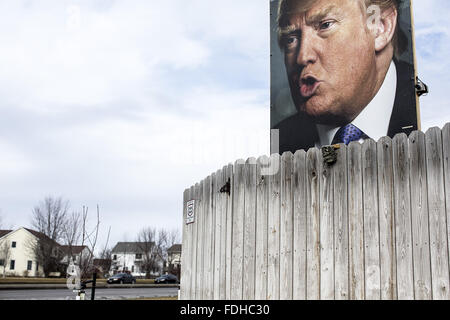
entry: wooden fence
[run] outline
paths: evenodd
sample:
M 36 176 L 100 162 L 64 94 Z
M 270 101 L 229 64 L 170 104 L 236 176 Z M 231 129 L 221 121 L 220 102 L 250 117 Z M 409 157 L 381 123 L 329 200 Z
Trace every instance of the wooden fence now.
M 337 163 L 329 167 L 324 163 L 321 150 L 317 149 L 268 157 L 239 161 L 218 171 L 184 192 L 183 246 L 182 251 L 181 299 L 205 300 L 210 299 L 234 300 L 297 299 L 450 299 L 449 264 L 450 190 L 450 123 L 442 130 L 433 128 L 424 133 L 415 131 L 408 137 L 403 133 L 392 139 L 386 137 L 377 142 L 369 139 L 362 144 L 354 142 L 337 150 Z M 264 176 L 261 172 L 268 160 L 280 169 L 277 174 Z M 185 224 L 189 200 L 194 200 L 194 223 Z M 225 184 L 230 181 L 230 193 L 220 191 Z

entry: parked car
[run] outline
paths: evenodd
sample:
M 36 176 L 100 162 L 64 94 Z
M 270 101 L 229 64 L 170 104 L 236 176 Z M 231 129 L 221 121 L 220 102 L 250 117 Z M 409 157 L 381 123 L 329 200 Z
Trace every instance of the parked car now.
M 121 284 L 128 283 L 135 284 L 137 279 L 130 274 L 124 273 L 119 273 L 107 279 L 107 283 L 110 284 Z
M 155 284 L 168 283 L 179 283 L 179 282 L 178 278 L 174 275 L 170 274 L 165 274 L 167 275 L 163 275 L 155 279 Z

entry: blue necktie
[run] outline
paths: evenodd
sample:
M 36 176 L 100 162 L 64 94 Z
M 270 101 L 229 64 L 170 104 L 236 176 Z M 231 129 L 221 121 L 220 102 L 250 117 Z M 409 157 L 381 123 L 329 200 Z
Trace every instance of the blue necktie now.
M 332 144 L 336 144 L 343 143 L 346 145 L 353 141 L 358 141 L 361 139 L 365 139 L 369 138 L 367 135 L 358 128 L 352 124 L 349 124 L 345 126 L 340 128 L 335 135 Z

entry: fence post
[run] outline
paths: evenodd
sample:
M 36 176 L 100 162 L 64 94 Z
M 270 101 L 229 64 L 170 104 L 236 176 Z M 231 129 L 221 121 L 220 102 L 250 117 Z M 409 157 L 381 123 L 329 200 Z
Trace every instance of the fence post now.
M 290 152 L 282 154 L 281 161 L 281 169 L 280 218 L 280 299 L 285 300 L 293 300 L 293 227 L 294 223 L 293 216 L 293 200 L 292 185 L 293 165 L 294 155 Z
M 381 300 L 380 281 L 380 261 L 379 238 L 378 194 L 377 164 L 376 143 L 372 140 L 366 140 L 362 146 L 363 191 L 364 225 L 365 269 L 365 299 L 370 300 Z
M 337 151 L 337 161 L 334 167 L 333 187 L 334 197 L 334 234 L 335 254 L 334 259 L 335 271 L 335 300 L 345 300 L 349 299 L 349 242 L 348 216 L 347 169 L 347 146 L 342 144 Z
M 256 267 L 255 290 L 255 300 L 263 300 L 267 299 L 267 280 L 268 274 L 267 267 L 268 245 L 268 205 L 269 201 L 268 182 L 268 176 L 263 176 L 261 170 L 263 164 L 269 164 L 269 157 L 259 157 L 257 163 L 257 169 L 256 176 L 257 174 L 256 205 L 257 209 L 256 218 L 256 244 L 255 263 Z
M 381 290 L 381 300 L 397 300 L 396 256 L 395 247 L 395 227 L 394 204 L 393 162 L 392 141 L 389 137 L 384 137 L 378 141 L 377 146 L 378 178 L 379 215 L 380 237 L 380 253 L 381 259 L 380 268 Z
M 306 300 L 306 282 L 307 264 L 306 260 L 307 252 L 306 244 L 307 212 L 307 192 L 306 181 L 307 177 L 306 164 L 306 153 L 303 149 L 295 153 L 294 158 L 293 191 L 293 213 L 294 217 L 293 230 L 294 235 L 293 252 L 293 299 L 298 300 Z
M 278 300 L 280 296 L 280 259 L 279 255 L 280 243 L 280 206 L 281 170 L 278 170 L 275 174 L 269 176 L 269 196 L 268 219 L 268 285 L 267 283 L 268 294 L 267 299 L 272 300 Z M 270 158 L 271 167 L 275 167 L 280 168 L 280 156 L 277 154 L 273 154 Z
M 426 158 L 425 137 L 424 133 L 416 131 L 411 134 L 409 138 L 410 144 L 410 164 L 411 195 L 412 231 L 413 241 L 414 281 L 415 299 L 422 300 L 428 300 L 432 299 L 430 256 L 430 247 L 429 242 L 430 238 L 429 229 L 428 203 L 427 198 L 427 177 Z
M 307 153 L 307 157 L 306 161 L 307 165 L 307 228 L 306 232 L 307 236 L 307 300 L 320 300 L 320 186 L 321 166 L 319 162 L 319 149 L 310 149 Z
M 413 267 L 412 246 L 411 221 L 410 177 L 408 143 L 408 137 L 404 134 L 400 134 L 395 136 L 393 140 L 394 178 L 394 191 L 395 211 L 396 233 L 396 245 L 397 279 L 398 299 L 403 300 L 414 300 L 414 294 Z
M 348 198 L 349 240 L 349 272 L 350 276 L 349 283 L 349 298 L 352 300 L 365 300 L 364 265 L 364 236 L 363 205 L 362 182 L 361 145 L 357 142 L 353 142 L 348 145 Z

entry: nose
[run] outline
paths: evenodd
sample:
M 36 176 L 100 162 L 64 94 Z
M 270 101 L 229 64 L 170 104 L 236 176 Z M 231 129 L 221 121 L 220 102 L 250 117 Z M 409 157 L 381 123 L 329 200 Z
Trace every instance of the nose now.
M 297 58 L 297 65 L 304 67 L 317 61 L 317 38 L 316 40 L 312 31 L 305 29 L 302 34 L 300 46 Z

